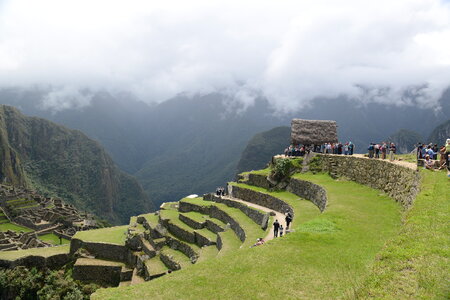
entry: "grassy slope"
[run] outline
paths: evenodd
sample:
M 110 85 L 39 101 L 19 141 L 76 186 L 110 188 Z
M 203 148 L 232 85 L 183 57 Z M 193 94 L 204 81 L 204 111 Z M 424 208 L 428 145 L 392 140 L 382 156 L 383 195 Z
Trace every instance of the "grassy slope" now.
M 52 233 L 48 233 L 50 234 L 47 234 L 39 236 L 39 239 L 46 242 L 50 243 L 54 245 L 60 245 L 60 241 L 59 237 Z M 63 245 L 71 243 L 70 242 L 70 241 L 66 239 L 62 238 L 61 240 Z
M 123 245 L 125 244 L 126 236 L 126 232 L 128 228 L 128 224 L 123 226 L 118 226 L 92 230 L 85 231 L 81 231 L 77 232 L 73 238 L 76 238 L 88 242 L 99 242 Z
M 422 170 L 423 179 L 422 186 L 422 191 L 418 196 L 412 209 L 405 214 L 405 223 L 400 234 L 387 243 L 386 247 L 378 254 L 372 273 L 357 293 L 360 298 L 407 299 L 448 299 L 450 292 L 450 255 L 449 226 L 450 180 L 445 177 L 445 172 L 433 172 Z
M 32 229 L 22 226 L 9 222 L 5 223 L 0 224 L 0 231 L 5 231 L 10 230 L 18 232 L 22 231 L 25 232 L 29 232 L 33 231 Z
M 62 245 L 64 246 L 59 246 L 43 248 L 35 248 L 23 250 L 11 251 L 0 251 L 0 259 L 9 260 L 14 260 L 19 258 L 28 256 L 32 255 L 48 257 L 57 254 L 69 253 L 70 248 L 69 245 Z
M 330 203 L 327 210 L 316 218 L 301 224 L 301 209 L 295 224 L 296 232 L 270 242 L 261 247 L 243 249 L 214 260 L 210 260 L 141 285 L 120 288 L 99 290 L 92 299 L 216 299 L 307 298 L 316 299 L 333 298 L 352 293 L 348 288 L 364 280 L 376 254 L 382 247 L 385 241 L 397 233 L 400 223 L 400 214 L 398 205 L 386 196 L 380 196 L 378 191 L 350 182 L 338 182 L 325 175 L 302 175 L 322 185 L 328 190 Z M 306 200 L 299 203 L 310 204 Z

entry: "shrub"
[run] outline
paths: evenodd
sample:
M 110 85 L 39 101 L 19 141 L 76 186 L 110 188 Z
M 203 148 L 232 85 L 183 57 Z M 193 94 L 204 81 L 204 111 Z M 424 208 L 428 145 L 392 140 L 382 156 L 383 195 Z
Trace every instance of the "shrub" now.
M 280 182 L 290 177 L 291 172 L 293 168 L 293 165 L 290 159 L 277 159 L 271 167 L 271 171 L 270 176 L 274 181 Z

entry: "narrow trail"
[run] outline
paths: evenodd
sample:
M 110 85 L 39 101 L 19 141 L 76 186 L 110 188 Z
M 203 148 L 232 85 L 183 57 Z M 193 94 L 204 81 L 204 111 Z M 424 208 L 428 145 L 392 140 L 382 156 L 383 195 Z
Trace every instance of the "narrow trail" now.
M 277 219 L 279 223 L 283 226 L 284 230 L 283 231 L 283 235 L 285 234 L 286 224 L 285 219 L 285 215 L 281 213 L 266 207 L 262 206 L 236 198 L 228 196 L 224 196 L 225 199 L 229 199 L 233 201 L 240 202 L 250 207 L 252 207 L 268 213 L 272 212 L 275 213 L 275 219 Z M 272 224 L 268 224 L 269 232 L 266 237 L 264 237 L 265 242 L 274 238 L 273 226 Z M 292 227 L 292 222 L 290 223 L 291 227 Z
M 413 170 L 417 170 L 417 164 L 401 160 L 396 159 L 398 160 L 390 161 L 387 157 L 384 161 L 401 166 L 409 168 Z M 380 158 L 369 158 L 365 156 L 363 155 L 365 154 L 353 154 L 354 155 L 347 155 L 351 157 L 351 156 L 366 159 L 370 159 L 383 160 Z M 279 154 L 281 155 L 276 155 L 273 157 L 278 158 L 296 158 L 294 157 L 290 157 L 283 154 Z M 325 154 L 323 155 L 336 156 L 346 156 L 343 154 Z M 320 153 L 318 154 L 323 154 L 321 153 Z

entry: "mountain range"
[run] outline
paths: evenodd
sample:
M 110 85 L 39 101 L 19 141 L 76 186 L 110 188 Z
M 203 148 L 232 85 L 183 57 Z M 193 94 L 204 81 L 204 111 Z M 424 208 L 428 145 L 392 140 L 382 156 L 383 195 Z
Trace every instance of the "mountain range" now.
M 264 98 L 257 98 L 254 104 L 246 108 L 237 101 L 225 95 L 218 93 L 190 96 L 180 95 L 159 104 L 147 104 L 127 93 L 113 94 L 106 92 L 89 92 L 92 98 L 89 105 L 73 108 L 53 109 L 43 105 L 48 90 L 11 88 L 0 90 L 0 103 L 10 104 L 20 108 L 25 114 L 42 117 L 80 131 L 102 144 L 120 168 L 131 175 L 135 176 L 156 205 L 163 202 L 173 201 L 192 193 L 201 194 L 213 190 L 227 181 L 233 179 L 236 173 L 246 168 L 239 160 L 249 141 L 255 134 L 281 126 L 289 126 L 291 118 L 320 119 L 337 120 L 339 138 L 343 141 L 352 141 L 356 146 L 356 152 L 363 152 L 371 141 L 381 141 L 402 128 L 407 128 L 425 137 L 439 124 L 446 120 L 450 112 L 450 90 L 446 91 L 439 100 L 441 109 L 419 107 L 418 105 L 390 105 L 375 103 L 364 103 L 342 96 L 332 99 L 317 99 L 302 110 L 281 114 Z M 247 151 L 246 161 L 268 150 L 256 143 L 251 151 Z M 279 137 L 287 146 L 290 140 Z M 279 135 L 274 131 L 273 139 Z

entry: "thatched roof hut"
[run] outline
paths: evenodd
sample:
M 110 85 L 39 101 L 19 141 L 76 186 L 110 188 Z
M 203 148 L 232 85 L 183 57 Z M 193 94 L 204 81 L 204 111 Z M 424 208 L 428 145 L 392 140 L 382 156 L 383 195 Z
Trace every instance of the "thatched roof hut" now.
M 335 121 L 323 120 L 315 120 L 293 119 L 291 123 L 291 138 L 292 144 L 297 145 L 301 144 L 305 145 L 309 145 L 313 144 L 318 145 L 325 143 L 333 143 L 338 142 L 337 133 L 337 125 Z

